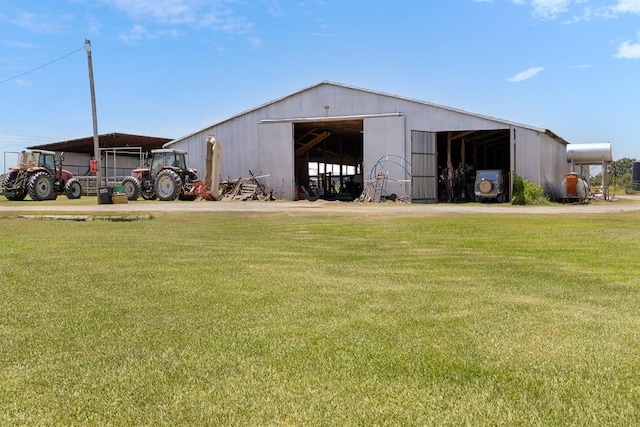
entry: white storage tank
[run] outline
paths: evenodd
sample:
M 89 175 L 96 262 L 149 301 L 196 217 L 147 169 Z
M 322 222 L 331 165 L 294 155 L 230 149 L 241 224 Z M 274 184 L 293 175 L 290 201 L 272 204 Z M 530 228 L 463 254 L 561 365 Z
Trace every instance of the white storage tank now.
M 581 203 L 585 201 L 589 196 L 589 187 L 586 181 L 579 177 L 577 173 L 569 173 L 562 182 L 561 187 L 561 195 L 563 199 L 563 202 L 568 201 L 577 201 Z
M 568 144 L 566 150 L 567 158 L 567 162 L 572 162 L 578 164 L 599 164 L 603 162 L 612 162 L 613 160 L 611 145 L 610 143 L 593 143 L 591 144 Z

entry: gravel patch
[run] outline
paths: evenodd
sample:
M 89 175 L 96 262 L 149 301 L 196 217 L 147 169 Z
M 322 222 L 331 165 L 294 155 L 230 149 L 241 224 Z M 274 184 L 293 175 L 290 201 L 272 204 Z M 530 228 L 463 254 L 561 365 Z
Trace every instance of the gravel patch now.
M 593 201 L 588 204 L 555 204 L 547 206 L 515 206 L 508 204 L 483 204 L 479 203 L 447 204 L 364 203 L 355 202 L 303 201 L 273 201 L 269 202 L 255 201 L 193 201 L 189 202 L 185 201 L 163 202 L 159 201 L 139 201 L 122 204 L 90 204 L 85 197 L 76 204 L 67 201 L 55 202 L 11 202 L 10 206 L 0 200 L 0 212 L 37 212 L 41 215 L 63 212 L 67 214 L 83 213 L 89 215 L 107 215 L 117 213 L 204 212 L 277 212 L 285 211 L 294 212 L 298 211 L 317 212 L 354 212 L 383 214 L 387 213 L 417 215 L 462 214 L 488 213 L 495 214 L 573 214 L 636 211 L 640 210 L 640 196 L 620 196 L 611 201 Z

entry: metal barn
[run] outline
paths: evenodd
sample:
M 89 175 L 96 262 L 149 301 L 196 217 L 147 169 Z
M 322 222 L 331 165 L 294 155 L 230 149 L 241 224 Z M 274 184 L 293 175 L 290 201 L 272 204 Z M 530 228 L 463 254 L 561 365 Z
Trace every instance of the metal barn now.
M 386 175 L 388 190 L 394 197 L 405 197 L 415 203 L 432 203 L 444 200 L 444 193 L 450 192 L 445 185 L 478 169 L 503 169 L 512 175 L 516 173 L 549 189 L 559 186 L 569 169 L 566 159 L 566 141 L 548 130 L 511 122 L 430 103 L 332 82 L 326 81 L 247 111 L 181 138 L 169 142 L 164 146 L 188 151 L 190 166 L 205 171 L 206 137 L 213 134 L 223 147 L 221 179 L 247 177 L 249 173 L 266 175 L 264 184 L 282 198 L 292 200 L 298 197 L 298 190 L 326 197 L 348 193 L 355 195 L 370 182 Z

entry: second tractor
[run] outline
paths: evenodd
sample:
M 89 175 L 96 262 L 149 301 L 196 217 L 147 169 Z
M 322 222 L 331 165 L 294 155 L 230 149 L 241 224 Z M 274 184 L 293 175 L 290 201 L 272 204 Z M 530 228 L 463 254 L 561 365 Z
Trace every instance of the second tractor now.
M 164 201 L 181 200 L 194 200 L 198 197 L 193 193 L 193 183 L 198 180 L 197 170 L 188 168 L 186 162 L 186 152 L 172 149 L 159 149 L 151 151 L 151 155 L 145 167 L 137 168 L 132 171 L 132 175 L 122 181 L 128 200 L 136 200 L 141 196 L 146 200 L 160 199 Z

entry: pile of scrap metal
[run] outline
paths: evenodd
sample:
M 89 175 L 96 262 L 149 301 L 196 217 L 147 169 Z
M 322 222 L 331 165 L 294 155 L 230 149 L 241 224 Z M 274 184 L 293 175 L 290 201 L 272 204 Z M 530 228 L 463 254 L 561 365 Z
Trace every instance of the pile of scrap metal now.
M 220 185 L 220 200 L 237 200 L 244 201 L 249 200 L 272 201 L 276 199 L 273 196 L 273 190 L 267 191 L 266 187 L 257 179 L 267 177 L 270 175 L 265 175 L 255 176 L 249 170 L 250 176 L 246 178 L 241 177 L 234 181 L 230 178 L 221 182 Z

